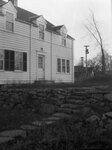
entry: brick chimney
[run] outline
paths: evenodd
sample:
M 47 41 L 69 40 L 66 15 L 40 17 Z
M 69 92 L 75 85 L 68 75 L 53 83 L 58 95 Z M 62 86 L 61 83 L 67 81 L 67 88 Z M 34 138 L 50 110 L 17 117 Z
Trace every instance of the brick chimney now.
M 12 2 L 14 6 L 18 6 L 18 0 L 8 0 Z

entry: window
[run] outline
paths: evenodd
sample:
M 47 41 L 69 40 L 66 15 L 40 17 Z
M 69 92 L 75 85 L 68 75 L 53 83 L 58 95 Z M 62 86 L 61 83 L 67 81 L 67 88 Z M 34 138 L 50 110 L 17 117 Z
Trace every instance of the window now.
M 15 70 L 23 70 L 23 53 L 21 52 L 15 52 Z
M 43 66 L 44 64 L 43 60 L 44 62 L 44 57 L 40 55 L 38 57 L 38 68 L 42 68 L 41 69 L 45 66 Z
M 21 52 L 15 52 L 15 70 L 27 71 L 27 53 L 23 52 L 25 53 Z
M 70 73 L 70 60 L 62 59 L 58 58 L 57 61 L 57 72 L 59 73 L 63 72 L 61 73 Z
M 4 66 L 4 70 L 9 71 L 19 70 L 23 71 L 27 71 L 27 53 L 23 52 L 16 52 L 9 50 L 5 50 L 4 54 Z M 0 63 L 1 66 L 3 65 L 1 65 L 3 62 L 1 63 Z M 1 58 L 0 60 L 1 62 Z
M 64 36 L 62 39 L 62 45 L 65 46 L 66 46 L 66 38 Z
M 67 60 L 66 61 L 67 73 L 70 73 L 70 62 L 71 61 Z
M 5 63 L 4 69 L 7 71 L 14 71 L 14 58 L 15 60 L 14 55 L 14 51 L 9 50 L 5 50 L 5 61 L 4 59 Z
M 6 12 L 6 30 L 11 31 L 13 32 L 14 28 L 13 14 L 8 12 Z
M 2 50 L 0 50 L 0 70 L 3 70 L 4 69 L 3 65 L 4 67 L 4 51 Z
M 23 52 L 23 71 L 27 71 L 27 53 Z
M 62 59 L 62 72 L 65 73 L 65 59 Z
M 44 25 L 40 24 L 39 25 L 39 38 L 44 40 Z
M 58 58 L 57 61 L 57 72 L 61 72 L 61 59 Z

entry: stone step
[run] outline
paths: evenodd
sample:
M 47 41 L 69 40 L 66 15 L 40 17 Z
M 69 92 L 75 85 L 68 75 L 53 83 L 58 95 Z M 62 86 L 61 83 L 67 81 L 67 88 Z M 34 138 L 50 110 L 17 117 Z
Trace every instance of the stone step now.
M 72 116 L 68 114 L 64 113 L 56 113 L 51 116 L 59 117 L 60 119 L 65 118 L 71 118 Z
M 88 97 L 83 96 L 79 96 L 71 95 L 72 96 L 68 96 L 67 99 L 76 100 L 84 100 Z
M 13 138 L 18 136 L 25 137 L 26 137 L 26 132 L 22 130 L 18 130 L 20 129 L 16 130 L 11 130 L 3 131 L 0 133 L 0 137 L 9 137 Z
M 8 142 L 14 139 L 11 137 L 0 137 L 0 144 Z
M 43 120 L 41 121 L 36 121 L 32 123 L 33 125 L 38 126 L 42 126 L 52 124 L 55 122 L 51 120 Z
M 68 103 L 69 104 L 63 104 L 59 107 L 62 108 L 66 108 L 75 109 L 79 109 L 83 108 L 83 105 L 80 105 Z
M 59 111 L 61 113 L 63 113 L 71 115 L 75 113 L 79 113 L 81 111 L 79 109 L 75 110 L 74 110 L 70 108 L 60 108 Z
M 20 128 L 23 130 L 33 130 L 37 129 L 37 126 L 31 125 L 22 125 Z
M 87 101 L 83 100 L 77 100 L 73 99 L 70 99 L 66 100 L 66 103 L 75 104 L 80 105 L 82 105 Z
M 53 121 L 57 121 L 61 119 L 60 118 L 55 116 L 52 116 L 46 119 L 43 120 Z

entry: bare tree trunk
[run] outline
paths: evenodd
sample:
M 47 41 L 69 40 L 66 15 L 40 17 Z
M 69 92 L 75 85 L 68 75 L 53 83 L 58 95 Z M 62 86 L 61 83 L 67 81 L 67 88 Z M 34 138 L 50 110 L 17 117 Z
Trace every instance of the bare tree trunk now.
M 94 17 L 94 13 L 92 12 L 91 11 L 92 17 L 91 21 L 89 21 L 89 26 L 87 25 L 85 25 L 86 28 L 90 34 L 91 36 L 92 34 L 92 36 L 96 41 L 100 47 L 101 48 L 102 58 L 102 72 L 104 75 L 105 71 L 105 57 L 103 44 L 103 40 L 99 29 L 97 25 L 96 21 Z
M 105 59 L 104 50 L 101 46 L 102 56 L 102 73 L 105 74 Z

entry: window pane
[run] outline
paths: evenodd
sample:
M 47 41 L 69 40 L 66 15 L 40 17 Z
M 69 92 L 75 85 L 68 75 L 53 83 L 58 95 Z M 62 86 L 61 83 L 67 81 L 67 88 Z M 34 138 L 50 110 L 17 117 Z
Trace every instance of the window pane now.
M 3 70 L 3 66 L 4 58 L 4 51 L 2 50 L 0 50 L 0 70 Z
M 23 71 L 27 71 L 27 53 L 23 53 Z
M 6 30 L 13 31 L 13 23 L 12 22 L 8 22 L 7 20 L 6 25 Z
M 21 52 L 15 52 L 15 70 L 23 70 L 23 53 Z
M 62 45 L 65 46 L 66 46 L 66 39 L 64 37 L 62 40 Z
M 44 32 L 39 31 L 41 32 L 39 32 L 39 37 L 40 39 L 44 39 Z
M 3 60 L 0 60 L 0 70 L 3 70 Z
M 44 39 L 44 25 L 40 24 L 39 25 L 39 37 L 40 39 Z
M 38 59 L 38 68 L 43 68 L 43 56 L 39 56 Z
M 39 30 L 44 32 L 44 25 L 40 24 L 39 25 Z
M 71 61 L 67 60 L 67 73 L 70 73 L 70 62 Z
M 57 59 L 57 72 L 61 72 L 61 59 Z
M 6 71 L 9 71 L 10 69 L 10 51 L 6 50 L 5 51 L 5 58 L 4 56 L 5 60 L 5 63 L 4 61 L 5 65 L 4 67 Z
M 5 59 L 8 59 L 9 60 L 10 51 L 9 50 L 5 50 Z
M 65 72 L 65 59 L 62 59 L 62 72 L 66 73 Z
M 10 69 L 9 61 L 7 60 L 5 60 L 5 70 L 7 71 L 11 70 Z
M 0 60 L 3 60 L 4 58 L 4 51 L 2 50 L 0 50 Z

